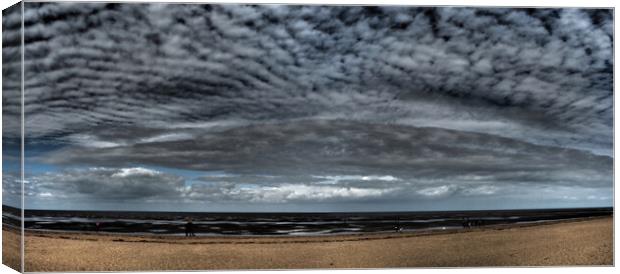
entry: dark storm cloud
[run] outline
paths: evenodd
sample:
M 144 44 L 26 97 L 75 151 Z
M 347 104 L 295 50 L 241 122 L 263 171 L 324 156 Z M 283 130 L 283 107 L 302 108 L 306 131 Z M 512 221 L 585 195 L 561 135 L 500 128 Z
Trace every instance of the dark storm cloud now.
M 27 129 L 32 138 L 56 137 L 72 141 L 71 134 L 86 133 L 96 126 L 125 125 L 153 129 L 181 123 L 227 122 L 248 123 L 304 118 L 348 118 L 382 123 L 387 122 L 417 126 L 435 126 L 494 134 L 540 144 L 572 147 L 611 155 L 612 81 L 612 20 L 610 10 L 544 9 L 473 9 L 463 8 L 353 7 L 208 5 L 73 4 L 27 3 L 25 12 Z

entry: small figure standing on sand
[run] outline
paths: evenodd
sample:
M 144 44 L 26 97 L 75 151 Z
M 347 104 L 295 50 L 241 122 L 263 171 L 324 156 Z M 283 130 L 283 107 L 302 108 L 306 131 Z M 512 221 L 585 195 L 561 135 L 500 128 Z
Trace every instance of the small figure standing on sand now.
M 463 218 L 462 225 L 465 228 L 470 228 L 471 226 L 471 224 L 468 218 Z
M 194 225 L 191 218 L 190 217 L 187 221 L 187 223 L 185 225 L 185 236 L 188 237 L 195 237 L 194 230 Z
M 101 224 L 100 222 L 96 222 L 95 225 L 95 230 L 98 234 L 99 233 L 101 228 Z
M 398 216 L 396 218 L 396 223 L 394 227 L 395 232 L 397 232 L 397 233 L 401 231 L 402 229 L 400 225 L 400 220 Z

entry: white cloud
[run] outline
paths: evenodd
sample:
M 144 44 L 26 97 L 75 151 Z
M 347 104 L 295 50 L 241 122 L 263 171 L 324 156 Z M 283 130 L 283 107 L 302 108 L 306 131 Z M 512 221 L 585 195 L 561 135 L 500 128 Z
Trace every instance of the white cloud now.
M 453 185 L 441 185 L 443 186 L 430 187 L 421 189 L 416 192 L 418 193 L 425 196 L 434 197 L 442 196 L 451 194 L 452 192 L 456 191 L 457 187 Z
M 153 176 L 161 174 L 161 172 L 154 170 L 140 167 L 136 167 L 134 168 L 122 168 L 117 172 L 111 175 L 113 177 L 124 177 L 137 176 L 144 175 Z
M 301 184 L 283 184 L 275 186 L 249 186 L 236 188 L 227 193 L 230 199 L 247 199 L 252 202 L 281 203 L 305 201 L 311 201 L 318 202 L 326 200 L 332 200 L 336 199 L 340 201 L 374 198 L 380 198 L 387 194 L 393 193 L 396 189 L 394 188 L 376 188 L 378 189 L 349 187 L 309 185 Z

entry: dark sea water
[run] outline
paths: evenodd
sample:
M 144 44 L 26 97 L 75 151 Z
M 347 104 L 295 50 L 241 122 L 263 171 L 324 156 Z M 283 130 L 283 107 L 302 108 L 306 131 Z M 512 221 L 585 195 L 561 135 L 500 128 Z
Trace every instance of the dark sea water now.
M 346 213 L 192 213 L 176 212 L 66 211 L 26 210 L 24 224 L 26 229 L 70 231 L 96 231 L 96 223 L 100 223 L 100 232 L 151 234 L 183 235 L 187 218 L 193 219 L 196 235 L 312 235 L 385 232 L 400 230 L 407 231 L 458 229 L 470 226 L 481 226 L 501 224 L 539 222 L 587 217 L 608 216 L 613 215 L 613 208 L 582 208 L 578 209 L 505 210 L 483 211 L 446 211 L 424 212 L 368 212 Z M 3 224 L 19 225 L 19 210 L 3 205 Z

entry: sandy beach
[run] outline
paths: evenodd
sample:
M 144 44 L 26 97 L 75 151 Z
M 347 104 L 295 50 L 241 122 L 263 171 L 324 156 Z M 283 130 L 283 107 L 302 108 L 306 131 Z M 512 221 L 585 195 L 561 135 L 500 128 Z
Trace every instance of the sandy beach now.
M 21 246 L 20 239 L 20 231 L 15 228 L 6 228 L 6 226 L 3 226 L 2 245 L 2 263 L 16 270 L 20 270 L 20 258 L 19 254 Z
M 137 236 L 26 231 L 26 271 L 105 271 L 255 269 L 345 268 L 435 267 L 500 266 L 555 266 L 578 265 L 613 265 L 613 221 L 611 217 L 598 218 L 531 225 L 485 227 L 456 231 L 444 231 L 429 233 L 391 233 L 356 235 L 296 237 L 208 237 L 186 238 L 171 236 Z M 16 233 L 4 229 L 3 234 L 4 239 L 14 238 Z

